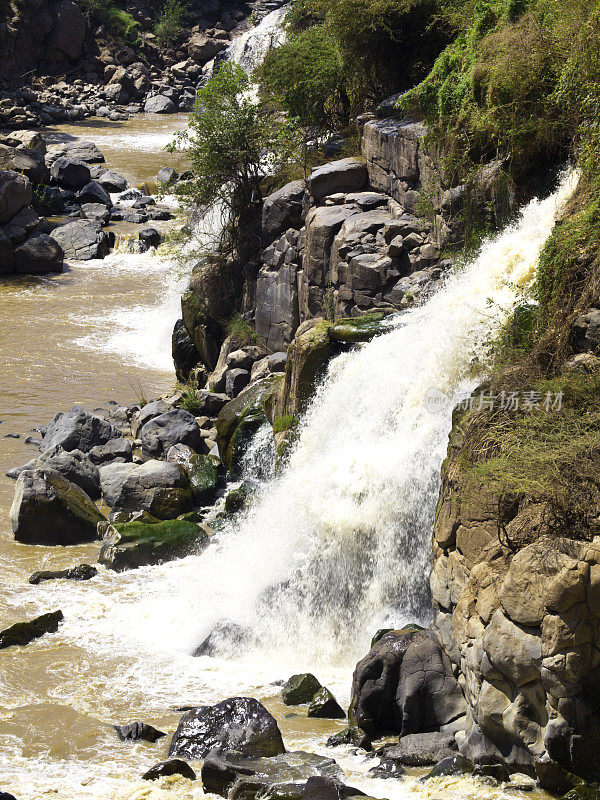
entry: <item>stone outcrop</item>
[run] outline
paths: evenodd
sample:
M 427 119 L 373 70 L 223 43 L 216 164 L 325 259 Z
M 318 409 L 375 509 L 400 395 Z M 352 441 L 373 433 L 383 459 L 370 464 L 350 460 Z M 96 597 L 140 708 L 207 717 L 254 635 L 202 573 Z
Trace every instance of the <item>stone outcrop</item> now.
M 468 706 L 465 732 L 458 739 L 462 753 L 476 763 L 503 761 L 515 769 L 536 771 L 544 787 L 552 789 L 571 785 L 564 775 L 571 772 L 595 781 L 600 773 L 597 746 L 600 735 L 600 712 L 594 697 L 600 674 L 599 628 L 600 624 L 600 538 L 589 542 L 552 535 L 546 528 L 541 508 L 531 501 L 511 501 L 481 487 L 473 500 L 473 491 L 467 491 L 460 460 L 461 442 L 469 429 L 453 436 L 443 471 L 443 482 L 434 531 L 434 562 L 431 578 L 435 628 L 459 678 Z

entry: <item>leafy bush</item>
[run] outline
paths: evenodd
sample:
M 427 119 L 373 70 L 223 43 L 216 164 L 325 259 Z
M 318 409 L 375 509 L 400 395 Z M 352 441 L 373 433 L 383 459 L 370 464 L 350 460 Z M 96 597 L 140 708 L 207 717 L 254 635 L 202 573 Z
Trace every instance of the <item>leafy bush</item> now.
M 444 43 L 439 27 L 435 22 L 436 0 L 294 0 L 288 19 L 288 41 L 268 54 L 260 73 L 263 89 L 276 100 L 286 112 L 298 118 L 301 123 L 327 130 L 342 126 L 372 103 L 391 93 L 407 88 L 424 75 Z
M 240 346 L 255 344 L 260 340 L 251 324 L 247 321 L 239 314 L 235 314 L 229 321 L 227 327 L 227 334 Z
M 93 24 L 105 26 L 110 35 L 119 40 L 124 39 L 128 40 L 132 44 L 137 43 L 138 37 L 139 23 L 137 23 L 129 13 L 119 8 L 110 0 L 81 0 L 80 5 L 83 11 Z
M 177 45 L 185 31 L 185 24 L 188 12 L 186 5 L 178 0 L 166 0 L 154 28 L 155 35 L 159 44 L 164 47 Z

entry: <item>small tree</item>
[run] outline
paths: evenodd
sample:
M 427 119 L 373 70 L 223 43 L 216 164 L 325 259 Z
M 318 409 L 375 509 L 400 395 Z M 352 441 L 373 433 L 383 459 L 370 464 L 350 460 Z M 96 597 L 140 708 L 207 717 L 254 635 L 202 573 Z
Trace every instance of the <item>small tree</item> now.
M 178 0 L 166 0 L 154 29 L 154 32 L 160 45 L 164 47 L 171 47 L 176 45 L 182 37 L 185 29 L 185 24 L 188 13 L 186 5 Z
M 221 244 L 223 249 L 228 241 L 237 254 L 246 257 L 238 248 L 248 241 L 249 225 L 253 225 L 253 211 L 259 207 L 261 199 L 261 181 L 266 171 L 280 168 L 283 161 L 289 159 L 296 138 L 292 126 L 264 108 L 254 97 L 249 77 L 240 66 L 232 62 L 225 62 L 198 92 L 193 112 L 190 117 L 188 130 L 178 134 L 170 149 L 185 148 L 189 153 L 193 177 L 180 191 L 181 196 L 193 206 L 220 205 L 227 222 Z

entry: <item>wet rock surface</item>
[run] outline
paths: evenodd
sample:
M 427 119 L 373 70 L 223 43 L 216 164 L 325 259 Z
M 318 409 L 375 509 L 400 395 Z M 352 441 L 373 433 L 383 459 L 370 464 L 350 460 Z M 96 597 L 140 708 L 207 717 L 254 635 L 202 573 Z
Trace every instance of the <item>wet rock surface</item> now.
M 62 611 L 57 611 L 42 615 L 31 621 L 18 623 L 4 630 L 0 631 L 0 650 L 12 646 L 24 646 L 47 633 L 56 632 L 63 618 Z
M 169 755 L 195 760 L 204 758 L 210 753 L 217 755 L 223 753 L 234 752 L 248 758 L 259 758 L 276 756 L 285 752 L 282 738 L 275 718 L 254 698 L 231 698 L 215 705 L 189 711 L 181 719 L 170 745 Z

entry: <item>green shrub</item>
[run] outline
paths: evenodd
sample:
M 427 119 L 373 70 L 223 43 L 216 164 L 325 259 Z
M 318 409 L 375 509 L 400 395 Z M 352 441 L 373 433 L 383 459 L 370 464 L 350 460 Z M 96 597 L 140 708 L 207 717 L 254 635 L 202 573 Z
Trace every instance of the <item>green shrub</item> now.
M 227 334 L 240 346 L 252 345 L 257 343 L 259 339 L 252 325 L 239 314 L 235 314 L 229 321 L 227 327 Z
M 177 45 L 181 39 L 185 31 L 185 25 L 188 13 L 187 6 L 179 0 L 166 0 L 154 28 L 154 33 L 159 44 L 164 47 L 171 47 Z
M 84 13 L 92 23 L 99 25 L 104 25 L 111 36 L 119 40 L 124 39 L 128 40 L 130 44 L 137 44 L 138 38 L 139 25 L 129 13 L 118 7 L 110 0 L 81 0 L 80 5 Z
M 183 392 L 182 407 L 187 411 L 196 416 L 199 414 L 202 406 L 196 395 L 195 389 L 191 385 L 182 386 Z
M 289 414 L 278 417 L 273 421 L 273 433 L 287 432 L 291 428 L 294 423 L 294 419 L 293 415 Z

